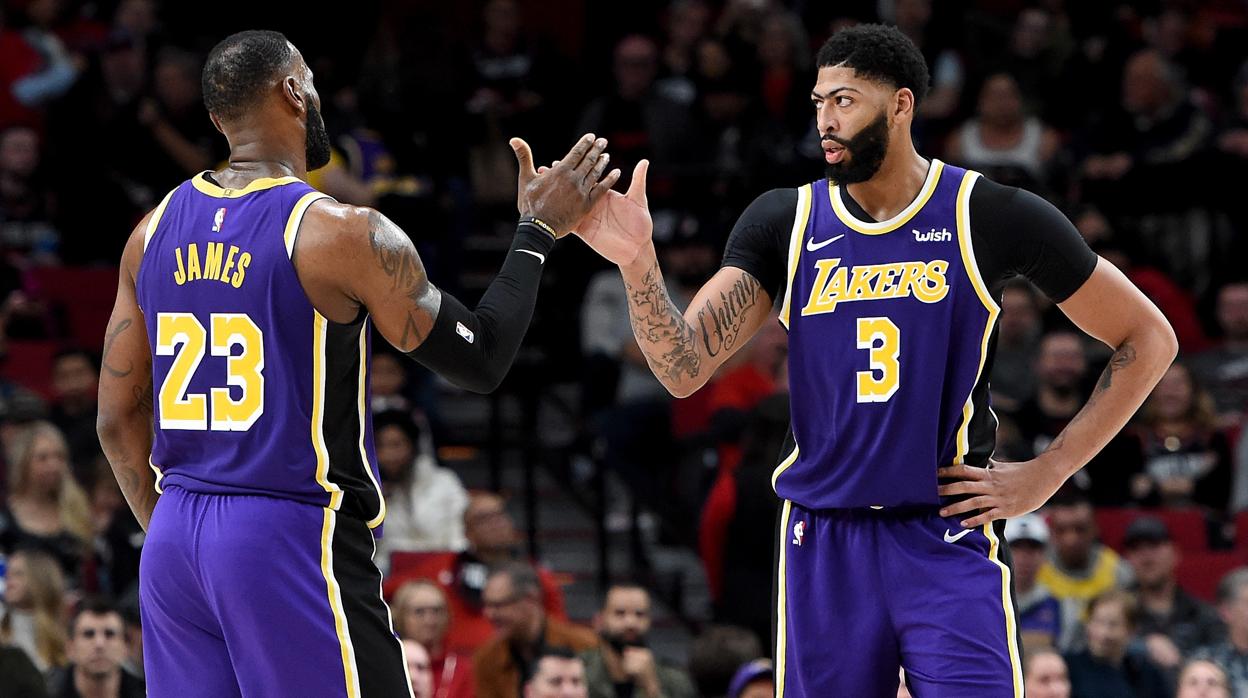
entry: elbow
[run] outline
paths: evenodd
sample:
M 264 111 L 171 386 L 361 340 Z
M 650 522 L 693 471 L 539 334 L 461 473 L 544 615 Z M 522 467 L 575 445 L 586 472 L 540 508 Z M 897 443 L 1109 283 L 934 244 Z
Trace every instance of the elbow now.
M 500 370 L 488 367 L 469 376 L 465 376 L 460 380 L 456 382 L 459 387 L 465 390 L 482 395 L 493 393 L 501 386 L 507 374 L 507 370 Z
M 689 380 L 677 383 L 669 382 L 663 382 L 664 386 L 673 397 L 678 398 L 686 398 L 690 396 L 704 385 L 705 381 L 699 381 Z
M 1147 357 L 1159 377 L 1173 363 L 1179 352 L 1179 345 L 1176 334 L 1168 321 L 1162 316 L 1158 315 L 1155 319 L 1139 327 L 1130 341 L 1143 358 Z
M 110 449 L 111 444 L 115 443 L 122 429 L 121 420 L 109 410 L 105 409 L 101 407 L 96 420 L 96 431 L 100 444 L 106 452 Z

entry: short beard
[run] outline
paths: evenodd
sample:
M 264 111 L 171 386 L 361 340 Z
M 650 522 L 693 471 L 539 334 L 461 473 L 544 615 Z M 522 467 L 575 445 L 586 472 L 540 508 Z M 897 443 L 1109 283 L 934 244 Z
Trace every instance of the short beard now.
M 307 95 L 305 95 L 308 105 L 305 126 L 306 137 L 305 148 L 306 169 L 311 172 L 329 164 L 331 157 L 331 147 L 328 133 L 323 120 L 319 111 L 311 102 Z
M 829 135 L 823 136 L 823 140 L 832 140 L 845 148 L 847 157 L 840 162 L 826 165 L 826 177 L 837 185 L 844 185 L 864 182 L 872 178 L 879 170 L 887 153 L 889 140 L 887 117 L 882 114 L 848 140 L 842 140 Z

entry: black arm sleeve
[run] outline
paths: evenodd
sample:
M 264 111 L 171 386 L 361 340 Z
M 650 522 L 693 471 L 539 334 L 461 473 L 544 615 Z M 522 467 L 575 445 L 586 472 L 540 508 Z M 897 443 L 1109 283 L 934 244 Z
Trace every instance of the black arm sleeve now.
M 1033 283 L 1054 302 L 1064 302 L 1090 277 L 1097 263 L 1097 258 L 1071 222 L 1054 206 L 1040 197 L 1025 190 L 996 183 L 981 177 L 975 184 L 970 197 L 970 218 L 972 242 L 981 274 L 994 296 L 998 296 L 1003 283 L 1010 276 L 1021 275 Z
M 798 197 L 796 189 L 775 189 L 761 195 L 750 204 L 737 221 L 727 243 L 721 267 L 731 266 L 742 269 L 755 278 L 770 295 L 773 303 L 781 298 L 786 280 L 788 244 L 795 217 Z
M 520 226 L 501 269 L 484 293 L 475 310 L 470 310 L 451 295 L 442 292 L 440 308 L 429 336 L 407 355 L 462 388 L 479 393 L 488 393 L 497 388 L 510 369 L 532 317 L 545 260 L 556 242 L 550 235 L 531 225 L 525 224 Z

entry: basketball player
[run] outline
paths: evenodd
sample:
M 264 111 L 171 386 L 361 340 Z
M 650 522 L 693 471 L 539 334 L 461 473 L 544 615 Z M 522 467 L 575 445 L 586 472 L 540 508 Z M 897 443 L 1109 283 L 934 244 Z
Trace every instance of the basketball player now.
M 471 391 L 491 391 L 507 372 L 530 320 L 544 262 L 556 241 L 619 176 L 606 174 L 605 141 L 586 135 L 557 170 L 536 176 L 527 144 L 512 140 L 520 166 L 520 222 L 507 259 L 474 311 L 432 285 L 408 236 L 377 211 L 337 203 L 303 183 L 307 172 L 329 161 L 329 145 L 310 71 L 300 53 L 279 33 L 250 31 L 230 36 L 212 49 L 203 71 L 203 93 L 212 121 L 231 144 L 229 166 L 197 175 L 171 192 L 133 231 L 122 256 L 118 295 L 107 334 L 100 391 L 99 436 L 128 502 L 148 533 L 141 561 L 140 588 L 147 680 L 150 695 L 182 698 L 244 696 L 354 697 L 411 695 L 401 648 L 380 593 L 381 576 L 373 562 L 374 534 L 386 515 L 378 482 L 368 395 L 371 327 L 415 360 Z
M 682 314 L 667 295 L 653 247 L 644 187 L 647 164 L 639 164 L 626 196 L 613 192 L 577 229 L 589 244 L 621 267 L 637 341 L 655 375 L 678 397 L 693 393 L 768 319 L 773 300 L 783 299 L 778 320 L 789 331 L 792 435 L 771 481 L 782 502 L 778 555 L 776 673 L 778 696 L 894 697 L 900 664 L 916 698 L 1022 696 L 1023 685 L 1002 519 L 1037 509 L 1125 424 L 1176 354 L 1176 340 L 1164 317 L 1112 266 L 1092 253 L 1063 215 L 1039 197 L 916 153 L 909 134 L 915 111 L 929 84 L 928 70 L 917 48 L 898 30 L 873 24 L 839 31 L 818 52 L 819 72 L 811 94 L 827 165 L 827 179 L 764 194 L 747 208 L 730 236 L 722 267 Z M 1091 400 L 1044 454 L 1025 464 L 992 461 L 996 421 L 989 407 L 988 383 L 1002 283 L 1015 273 L 1034 281 L 1083 330 L 1115 350 Z

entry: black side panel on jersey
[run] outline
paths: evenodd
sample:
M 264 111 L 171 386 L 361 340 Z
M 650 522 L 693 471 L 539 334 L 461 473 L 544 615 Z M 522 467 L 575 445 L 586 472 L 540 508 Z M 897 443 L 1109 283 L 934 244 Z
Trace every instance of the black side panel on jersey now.
M 366 379 L 362 371 L 362 364 L 367 358 L 363 334 L 366 330 L 365 319 L 343 325 L 326 320 L 324 371 L 325 380 L 323 430 L 328 460 L 328 480 L 342 488 L 344 493 L 340 513 L 366 522 L 374 520 L 381 511 L 381 494 L 373 479 L 361 440 L 361 429 L 369 407 L 365 402 Z

